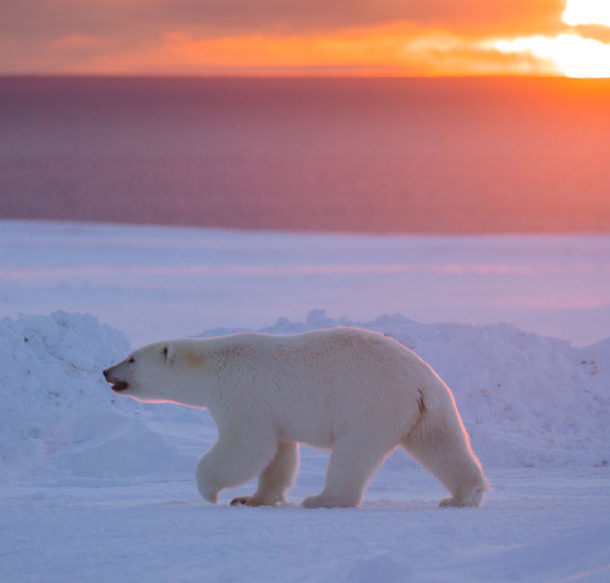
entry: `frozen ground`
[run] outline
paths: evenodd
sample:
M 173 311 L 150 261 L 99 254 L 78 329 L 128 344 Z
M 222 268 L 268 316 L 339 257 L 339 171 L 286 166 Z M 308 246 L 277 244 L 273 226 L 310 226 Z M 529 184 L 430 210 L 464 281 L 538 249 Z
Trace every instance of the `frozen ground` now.
M 4 486 L 0 500 L 2 516 L 1 580 L 32 583 L 49 582 L 262 582 L 279 583 L 294 582 L 339 583 L 456 582 L 606 583 L 610 578 L 610 531 L 608 478 L 601 470 L 564 470 L 517 469 L 494 471 L 496 489 L 483 509 L 435 509 L 437 487 L 417 470 L 383 473 L 372 486 L 364 506 L 356 510 L 304 510 L 294 506 L 264 509 L 207 506 L 197 496 L 191 480 L 143 481 L 72 485 Z M 299 486 L 295 495 L 310 491 Z
M 330 315 L 364 322 L 385 313 L 402 313 L 418 322 L 512 323 L 525 330 L 565 339 L 583 345 L 607 337 L 610 329 L 610 235 L 464 236 L 366 236 L 272 233 L 182 228 L 9 221 L 0 221 L 0 306 L 2 314 L 45 313 L 58 309 L 97 314 L 103 321 L 124 331 L 134 346 L 164 337 L 191 334 L 219 326 L 259 328 L 270 324 L 279 316 L 302 320 L 311 308 L 322 308 Z
M 385 583 L 502 581 L 607 583 L 610 579 L 610 341 L 608 331 L 610 236 L 500 237 L 364 237 L 278 234 L 0 221 L 0 363 L 3 404 L 0 414 L 0 581 L 32 582 L 135 581 L 159 582 L 232 581 Z M 300 476 L 286 507 L 267 509 L 231 508 L 230 497 L 252 489 L 252 483 L 222 495 L 217 508 L 200 500 L 192 477 L 196 458 L 214 442 L 216 431 L 206 411 L 140 404 L 112 396 L 99 371 L 125 354 L 129 346 L 167 336 L 221 333 L 238 326 L 278 333 L 353 323 L 390 334 L 423 355 L 449 383 L 494 488 L 482 509 L 437 509 L 444 488 L 400 451 L 390 458 L 372 482 L 361 510 L 303 510 L 299 500 L 321 488 L 327 453 L 303 447 Z M 529 333 L 497 319 L 517 323 L 526 313 Z M 470 323 L 432 324 L 443 319 Z

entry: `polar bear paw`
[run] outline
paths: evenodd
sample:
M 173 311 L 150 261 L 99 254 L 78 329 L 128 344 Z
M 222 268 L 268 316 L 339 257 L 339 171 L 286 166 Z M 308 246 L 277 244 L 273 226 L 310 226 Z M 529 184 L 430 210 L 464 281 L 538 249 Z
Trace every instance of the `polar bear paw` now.
M 442 499 L 439 503 L 439 507 L 477 507 L 482 504 L 485 492 L 485 488 L 481 487 L 476 487 L 467 497 L 453 497 Z
M 453 497 L 449 497 L 447 498 L 441 499 L 438 505 L 440 507 L 460 507 L 465 506 L 465 504 L 459 501 L 457 498 Z
M 254 495 L 252 496 L 247 496 L 237 497 L 232 500 L 230 504 L 232 506 L 237 506 L 242 505 L 254 507 L 261 506 L 271 506 L 282 503 L 286 503 L 282 496 L 258 496 Z

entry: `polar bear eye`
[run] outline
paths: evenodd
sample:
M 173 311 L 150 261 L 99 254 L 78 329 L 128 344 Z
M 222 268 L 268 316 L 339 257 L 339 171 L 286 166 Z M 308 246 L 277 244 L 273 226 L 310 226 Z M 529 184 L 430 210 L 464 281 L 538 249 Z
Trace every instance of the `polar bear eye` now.
M 135 362 L 135 358 L 131 357 L 132 358 L 129 358 L 127 362 L 131 364 Z
M 168 354 L 168 349 L 169 348 L 165 347 L 162 349 L 162 353 L 165 358 L 167 358 Z

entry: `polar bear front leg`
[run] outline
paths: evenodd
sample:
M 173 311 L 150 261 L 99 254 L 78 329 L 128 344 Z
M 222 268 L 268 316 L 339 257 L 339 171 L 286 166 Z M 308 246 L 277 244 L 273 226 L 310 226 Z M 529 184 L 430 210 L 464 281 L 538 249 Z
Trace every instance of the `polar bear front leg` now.
M 281 442 L 275 456 L 271 462 L 259 476 L 258 488 L 252 496 L 238 497 L 232 500 L 231 505 L 246 505 L 250 506 L 273 505 L 277 503 L 285 503 L 285 492 L 294 485 L 294 480 L 299 461 L 298 442 Z
M 196 480 L 199 491 L 203 498 L 214 504 L 217 502 L 218 493 L 223 489 L 237 486 L 248 481 L 261 472 L 269 463 L 277 448 L 277 442 L 271 435 L 254 440 L 251 435 L 237 433 L 233 431 L 225 435 L 221 434 L 217 442 L 199 461 L 196 472 Z
M 356 435 L 347 435 L 335 443 L 330 458 L 326 476 L 324 489 L 320 494 L 307 497 L 303 502 L 303 507 L 310 508 L 355 507 L 359 505 L 362 499 L 364 491 L 375 471 L 381 464 L 391 447 L 379 444 L 370 443 L 368 432 L 364 435 L 360 432 Z

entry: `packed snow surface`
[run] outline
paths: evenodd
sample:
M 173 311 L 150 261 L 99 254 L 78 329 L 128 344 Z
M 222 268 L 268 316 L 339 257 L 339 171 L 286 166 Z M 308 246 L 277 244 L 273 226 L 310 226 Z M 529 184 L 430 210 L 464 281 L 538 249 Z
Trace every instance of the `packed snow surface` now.
M 0 388 L 4 400 L 0 413 L 0 581 L 23 582 L 143 581 L 152 582 L 231 581 L 380 583 L 504 581 L 608 583 L 610 576 L 610 337 L 585 346 L 523 330 L 511 324 L 419 323 L 397 313 L 367 319 L 340 317 L 312 308 L 305 318 L 285 317 L 251 328 L 276 335 L 350 324 L 392 336 L 428 360 L 450 386 L 493 488 L 481 509 L 438 509 L 435 504 L 446 494 L 442 486 L 400 450 L 390 457 L 371 483 L 361 509 L 304 510 L 299 501 L 321 489 L 328 453 L 302 446 L 301 471 L 287 506 L 255 509 L 229 507 L 230 498 L 253 490 L 253 482 L 222 494 L 218 506 L 210 506 L 198 496 L 193 475 L 197 458 L 215 442 L 216 430 L 208 412 L 168 405 L 147 405 L 112 394 L 100 371 L 127 354 L 131 343 L 124 332 L 103 322 L 95 308 L 103 288 L 97 264 L 87 286 L 66 288 L 65 311 L 10 315 L 0 320 Z M 83 270 L 86 245 L 70 246 L 63 238 L 61 256 L 66 269 Z M 36 279 L 36 260 L 20 250 L 21 278 Z M 185 329 L 185 335 L 212 336 L 233 332 L 234 321 L 221 328 Z M 75 313 L 70 301 L 91 306 L 90 313 Z M 59 282 L 55 269 L 46 282 L 52 291 Z M 226 246 L 232 236 L 222 232 L 218 246 Z M 9 306 L 17 287 L 4 291 Z M 97 248 L 100 233 L 96 229 L 91 245 Z

